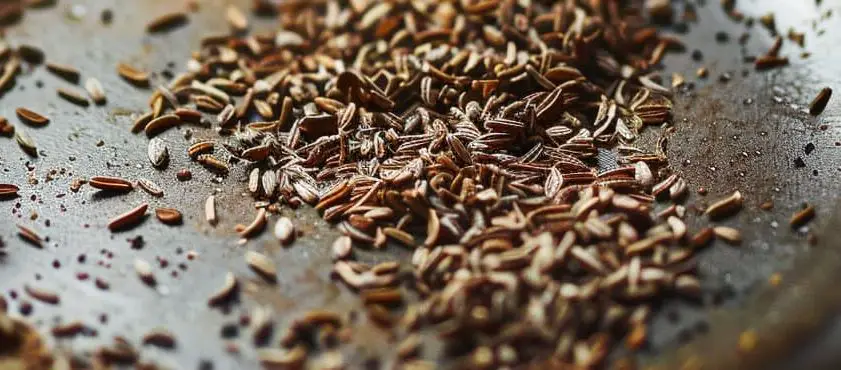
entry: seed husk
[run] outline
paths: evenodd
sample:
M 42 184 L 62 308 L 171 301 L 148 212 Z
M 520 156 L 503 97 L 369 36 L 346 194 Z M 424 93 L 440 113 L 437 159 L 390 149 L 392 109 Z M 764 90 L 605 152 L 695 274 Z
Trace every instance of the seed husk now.
M 274 229 L 274 235 L 282 244 L 287 245 L 291 243 L 294 239 L 296 235 L 295 227 L 292 221 L 287 217 L 280 217 L 276 223 Z
M 94 176 L 88 181 L 89 185 L 95 188 L 106 191 L 125 192 L 131 191 L 133 187 L 131 182 L 122 178 L 105 176 Z
M 136 273 L 142 282 L 146 283 L 148 285 L 156 285 L 156 280 L 151 265 L 147 262 L 141 259 L 135 259 L 133 265 Z
M 716 237 L 723 240 L 728 243 L 732 245 L 739 245 L 742 241 L 741 232 L 737 229 L 730 227 L 722 226 L 718 226 L 713 228 Z
M 117 66 L 117 71 L 120 76 L 125 80 L 130 83 L 138 87 L 149 87 L 149 77 L 148 73 L 143 71 L 124 63 L 119 63 Z
M 79 81 L 81 73 L 74 67 L 69 65 L 50 62 L 46 62 L 46 69 L 50 72 L 76 85 Z
M 25 131 L 19 129 L 15 131 L 15 139 L 18 144 L 24 152 L 31 156 L 38 157 L 37 148 L 33 140 Z
M 182 223 L 183 218 L 181 213 L 177 210 L 173 208 L 156 208 L 156 216 L 162 223 L 170 225 L 178 225 Z
M 139 187 L 151 195 L 156 197 L 160 197 L 164 195 L 164 192 L 162 188 L 150 180 L 141 178 L 137 182 L 138 187 Z
M 251 251 L 247 251 L 245 254 L 245 261 L 252 270 L 268 281 L 273 283 L 277 281 L 277 269 L 275 263 L 268 257 L 260 253 Z
M 802 209 L 791 216 L 790 220 L 790 224 L 792 228 L 799 228 L 806 224 L 814 218 L 816 213 L 813 205 L 808 205 Z
M 26 108 L 21 107 L 16 109 L 16 113 L 19 118 L 25 123 L 36 126 L 43 126 L 50 122 L 49 118 Z
M 86 107 L 89 106 L 89 102 L 85 96 L 80 92 L 73 89 L 67 88 L 57 88 L 57 94 L 62 98 L 72 103 L 82 107 Z
M 170 331 L 160 328 L 162 329 L 155 329 L 147 333 L 143 336 L 141 340 L 144 345 L 150 345 L 162 348 L 169 349 L 176 347 L 176 340 L 174 335 Z
M 146 24 L 146 29 L 148 33 L 154 33 L 167 32 L 186 24 L 188 20 L 188 15 L 184 12 L 178 11 L 164 14 L 153 19 Z
M 28 284 L 24 286 L 24 289 L 28 295 L 35 299 L 44 303 L 52 304 L 54 305 L 59 304 L 60 300 L 58 294 L 52 291 L 43 288 L 33 287 Z
M 300 368 L 306 359 L 307 351 L 303 345 L 295 345 L 292 349 L 266 348 L 258 349 L 257 353 L 260 363 L 267 368 L 286 368 L 293 369 Z
M 225 15 L 228 23 L 234 32 L 241 33 L 247 30 L 249 25 L 248 19 L 244 13 L 235 5 L 231 4 L 226 9 Z
M 705 212 L 711 219 L 720 219 L 732 215 L 741 209 L 743 202 L 743 197 L 739 191 L 735 191 L 733 194 L 710 205 Z
M 830 99 L 832 94 L 832 89 L 828 87 L 823 87 L 811 102 L 809 106 L 809 113 L 814 116 L 821 114 L 824 110 Z
M 167 114 L 151 120 L 145 126 L 144 130 L 147 136 L 152 137 L 172 127 L 179 125 L 181 122 L 180 118 L 174 114 Z
M 140 223 L 144 218 L 146 211 L 148 208 L 148 203 L 144 203 L 110 220 L 108 224 L 108 229 L 112 231 L 116 231 L 133 227 Z
M 147 156 L 150 162 L 154 167 L 159 168 L 164 166 L 167 162 L 169 158 L 168 147 L 167 149 L 166 143 L 161 139 L 156 137 L 149 140 L 148 145 L 147 152 Z
M 11 184 L 0 184 L 0 198 L 17 196 L 18 190 L 19 192 L 19 188 L 17 185 Z
M 215 205 L 215 196 L 211 195 L 206 199 L 205 206 L 205 218 L 208 223 L 212 225 L 216 225 L 217 219 Z
M 99 105 L 103 105 L 107 102 L 107 98 L 103 87 L 101 83 L 98 79 L 94 78 L 88 78 L 85 83 L 84 87 L 95 104 Z
M 342 260 L 348 258 L 352 253 L 352 241 L 350 237 L 346 236 L 340 236 L 333 242 L 331 248 L 332 252 L 332 256 L 334 260 Z
M 228 272 L 225 277 L 225 280 L 221 288 L 208 299 L 208 306 L 216 306 L 229 301 L 233 299 L 236 294 L 238 286 L 238 282 L 235 276 L 230 272 Z
M 26 241 L 34 246 L 38 248 L 43 248 L 43 239 L 39 234 L 29 227 L 18 224 L 17 226 L 18 230 L 18 235 Z
M 266 225 L 267 221 L 266 216 L 266 212 L 265 208 L 258 209 L 258 211 L 253 221 L 241 231 L 239 233 L 240 236 L 244 238 L 248 238 L 253 236 L 264 229 Z

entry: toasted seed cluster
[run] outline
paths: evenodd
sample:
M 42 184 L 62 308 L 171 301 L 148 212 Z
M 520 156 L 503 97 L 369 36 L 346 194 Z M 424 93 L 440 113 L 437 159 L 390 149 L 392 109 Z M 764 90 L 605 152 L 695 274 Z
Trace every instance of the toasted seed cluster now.
M 368 320 L 399 335 L 398 361 L 423 367 L 418 329 L 433 329 L 448 349 L 441 356 L 455 356 L 471 368 L 517 366 L 539 357 L 583 367 L 600 365 L 622 337 L 629 348 L 638 349 L 646 342 L 646 324 L 654 302 L 670 295 L 697 299 L 702 287 L 694 272 L 694 252 L 717 237 L 735 245 L 741 242 L 739 230 L 718 225 L 691 234 L 683 220 L 688 184 L 679 174 L 668 172 L 664 137 L 652 151 L 632 146 L 641 128 L 671 122 L 670 92 L 651 71 L 677 42 L 648 26 L 637 9 L 618 2 L 482 1 L 454 2 L 290 2 L 279 5 L 279 31 L 272 35 L 248 35 L 249 17 L 233 5 L 224 14 L 233 34 L 205 37 L 183 73 L 155 89 L 149 100 L 150 112 L 138 117 L 131 130 L 150 136 L 149 159 L 153 166 L 163 166 L 170 151 L 157 136 L 183 123 L 211 122 L 220 137 L 192 142 L 185 155 L 218 175 L 226 175 L 234 164 L 249 167 L 247 189 L 257 200 L 257 213 L 251 223 L 234 228 L 246 240 L 265 230 L 275 206 L 311 204 L 344 234 L 332 244 L 333 276 L 359 292 Z M 391 245 L 413 249 L 410 286 L 421 299 L 417 302 L 404 299 L 399 261 L 371 265 L 355 261 L 353 249 Z M 307 341 L 288 340 L 284 350 L 264 350 L 259 357 L 264 364 L 301 366 L 311 349 Z M 265 280 L 276 281 L 275 262 L 257 252 L 246 252 L 246 263 Z M 737 192 L 706 209 L 711 220 L 725 218 L 741 208 L 742 194 Z M 222 288 L 208 300 L 212 307 L 229 301 L 237 293 L 237 279 L 229 273 Z M 281 217 L 274 226 L 274 234 L 284 245 L 296 238 L 293 221 Z M 147 73 L 121 63 L 119 75 L 138 86 L 150 86 Z M 213 226 L 217 220 L 214 195 L 205 202 L 205 219 Z M 255 341 L 267 342 L 272 320 L 266 319 L 255 332 Z M 119 216 L 137 223 L 146 208 Z M 169 25 L 167 17 L 151 24 L 152 33 Z M 106 181 L 106 191 L 132 187 Z M 603 164 L 602 153 L 613 153 L 613 163 Z M 156 188 L 138 183 L 146 191 Z

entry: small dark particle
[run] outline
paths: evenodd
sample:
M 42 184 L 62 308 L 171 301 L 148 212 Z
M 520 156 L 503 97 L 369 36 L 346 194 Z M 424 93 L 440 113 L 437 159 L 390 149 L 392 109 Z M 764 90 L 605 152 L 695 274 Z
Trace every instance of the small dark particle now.
M 691 54 L 691 58 L 695 61 L 702 61 L 703 59 L 703 54 L 701 50 L 695 49 L 697 50 L 693 50 Z
M 222 338 L 229 339 L 237 337 L 239 334 L 239 329 L 237 325 L 233 324 L 225 324 L 222 328 L 221 330 L 221 334 Z
M 715 34 L 715 38 L 717 42 L 721 43 L 725 43 L 728 42 L 730 38 L 729 34 L 723 31 L 720 31 Z
M 33 310 L 33 305 L 28 301 L 24 300 L 20 302 L 19 311 L 21 315 L 27 316 L 31 314 Z
M 725 83 L 730 81 L 732 78 L 733 77 L 731 72 L 725 72 L 719 76 L 719 82 Z
M 213 370 L 214 368 L 212 361 L 208 360 L 200 360 L 198 368 L 198 370 Z
M 110 9 L 105 9 L 101 12 L 100 17 L 100 19 L 103 24 L 110 25 L 113 20 L 113 11 Z
M 806 163 L 805 162 L 801 157 L 797 157 L 794 161 L 794 164 L 796 168 L 802 168 L 806 167 Z
M 810 155 L 816 148 L 816 146 L 812 143 L 811 142 L 805 145 L 804 151 L 806 155 Z
M 145 243 L 144 239 L 143 239 L 142 235 L 135 236 L 137 237 L 127 239 L 130 245 L 131 249 L 142 249 Z
M 177 172 L 176 176 L 179 181 L 188 181 L 192 179 L 192 173 L 188 169 L 184 168 Z

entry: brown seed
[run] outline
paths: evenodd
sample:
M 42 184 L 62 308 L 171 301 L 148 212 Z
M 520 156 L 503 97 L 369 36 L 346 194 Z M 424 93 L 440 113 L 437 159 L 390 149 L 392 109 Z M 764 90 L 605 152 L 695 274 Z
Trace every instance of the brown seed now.
M 156 208 L 156 216 L 162 223 L 172 225 L 177 225 L 182 223 L 182 214 L 178 210 L 171 208 Z
M 145 345 L 150 345 L 162 348 L 169 349 L 176 347 L 176 341 L 175 337 L 172 333 L 165 329 L 154 329 L 144 335 L 141 341 Z
M 832 94 L 832 89 L 828 87 L 824 87 L 815 97 L 811 102 L 809 106 L 809 113 L 814 116 L 821 114 L 824 110 L 830 99 Z
M 102 190 L 107 191 L 127 192 L 133 189 L 131 182 L 122 178 L 114 177 L 100 176 L 96 176 L 91 178 L 88 182 L 92 187 Z
M 21 107 L 16 109 L 16 113 L 19 118 L 25 123 L 36 126 L 41 126 L 45 125 L 51 121 L 47 117 L 26 108 Z
M 737 229 L 730 227 L 722 226 L 718 226 L 713 228 L 713 230 L 717 238 L 721 239 L 728 243 L 732 245 L 739 245 L 742 241 L 741 232 Z
M 258 209 L 258 211 L 253 221 L 241 231 L 239 233 L 240 236 L 244 238 L 248 238 L 253 236 L 257 233 L 261 231 L 265 228 L 267 221 L 266 216 L 266 212 L 265 208 Z
M 245 261 L 252 270 L 268 281 L 273 283 L 277 281 L 277 269 L 275 263 L 271 259 L 264 255 L 253 251 L 247 251 L 245 254 Z
M 412 235 L 404 231 L 395 228 L 387 227 L 383 229 L 383 233 L 387 236 L 395 240 L 408 247 L 415 247 L 416 243 Z
M 82 93 L 73 89 L 65 88 L 57 88 L 57 94 L 62 98 L 68 101 L 79 106 L 86 107 L 89 105 L 89 101 L 87 99 Z
M 153 112 L 148 112 L 138 117 L 134 122 L 131 131 L 133 133 L 137 133 L 144 130 L 148 124 L 153 118 Z
M 85 325 L 80 321 L 70 321 L 72 322 L 57 325 L 51 328 L 51 332 L 55 337 L 60 338 L 64 338 L 73 337 L 81 333 L 87 329 Z
M 213 155 L 204 154 L 198 156 L 196 160 L 206 168 L 212 171 L 223 174 L 228 172 L 229 168 L 227 164 Z
M 205 206 L 205 217 L 207 222 L 212 225 L 216 225 L 217 219 L 215 205 L 215 196 L 211 195 L 206 199 Z
M 713 239 L 715 235 L 714 230 L 708 227 L 701 230 L 692 236 L 690 244 L 695 248 L 699 248 L 708 245 Z
M 114 231 L 125 229 L 135 226 L 143 220 L 149 203 L 144 203 L 110 220 L 108 224 L 109 230 Z
M 192 179 L 192 174 L 190 170 L 185 168 L 181 168 L 176 174 L 176 178 L 180 181 L 185 182 L 183 181 L 188 181 Z
M 789 59 L 786 57 L 781 57 L 769 55 L 765 55 L 758 57 L 754 63 L 756 70 L 766 70 L 780 67 L 785 66 L 789 64 Z
M 156 285 L 156 280 L 154 274 L 152 270 L 152 266 L 147 262 L 143 260 L 139 259 L 135 259 L 133 265 L 136 273 L 142 282 L 146 283 L 148 285 Z
M 52 73 L 70 82 L 75 84 L 79 82 L 80 76 L 79 70 L 74 67 L 69 65 L 47 62 L 46 65 L 46 69 Z
M 799 211 L 794 214 L 790 219 L 790 224 L 792 228 L 799 228 L 806 224 L 814 218 L 816 213 L 813 205 L 807 205 L 806 207 Z
M 293 241 L 296 235 L 295 227 L 292 221 L 287 217 L 280 217 L 276 223 L 274 229 L 274 235 L 282 244 L 287 245 Z
M 60 301 L 58 294 L 52 291 L 41 288 L 33 287 L 28 284 L 24 286 L 24 289 L 28 295 L 35 299 L 44 303 L 52 304 L 54 305 L 59 303 Z
M 144 130 L 147 136 L 152 137 L 164 131 L 169 128 L 179 125 L 181 122 L 180 118 L 174 114 L 166 114 L 168 115 L 163 115 L 148 122 Z
M 0 136 L 4 136 L 11 137 L 15 132 L 15 126 L 8 122 L 8 120 L 4 117 L 0 117 Z
M 728 197 L 721 200 L 717 201 L 708 207 L 705 212 L 711 219 L 719 219 L 733 214 L 741 209 L 743 202 L 743 197 L 739 191 L 736 191 Z
M 41 64 L 44 60 L 44 52 L 38 47 L 33 45 L 25 44 L 20 44 L 17 51 L 21 58 L 25 61 L 32 64 Z
M 128 82 L 136 86 L 141 87 L 149 87 L 149 77 L 148 73 L 137 69 L 127 64 L 123 63 L 119 63 L 117 66 L 117 71 L 120 76 Z
M 162 188 L 150 180 L 141 178 L 137 182 L 138 187 L 139 187 L 151 195 L 156 197 L 160 197 L 164 195 L 164 192 Z
M 100 105 L 106 104 L 107 100 L 104 89 L 99 81 L 95 78 L 88 78 L 85 83 L 85 89 L 95 104 Z
M 238 287 L 238 282 L 235 276 L 230 271 L 226 275 L 225 280 L 221 288 L 209 298 L 208 303 L 209 306 L 215 306 L 230 301 L 235 295 L 237 291 Z
M 210 141 L 201 141 L 191 145 L 188 149 L 188 155 L 193 158 L 197 158 L 199 154 L 211 152 L 214 147 L 214 142 Z
M 41 236 L 31 228 L 19 224 L 17 225 L 18 231 L 18 235 L 26 241 L 34 246 L 39 248 L 43 248 L 43 244 Z
M 248 19 L 244 13 L 236 6 L 232 4 L 226 8 L 226 14 L 225 12 L 226 19 L 229 25 L 235 32 L 240 33 L 245 32 L 248 28 L 249 24 Z
M 18 190 L 19 192 L 19 188 L 17 185 L 11 184 L 0 184 L 0 198 L 17 196 Z
M 147 23 L 146 27 L 147 33 L 157 33 L 170 31 L 178 27 L 186 24 L 188 20 L 187 14 L 183 12 L 171 12 L 157 17 Z

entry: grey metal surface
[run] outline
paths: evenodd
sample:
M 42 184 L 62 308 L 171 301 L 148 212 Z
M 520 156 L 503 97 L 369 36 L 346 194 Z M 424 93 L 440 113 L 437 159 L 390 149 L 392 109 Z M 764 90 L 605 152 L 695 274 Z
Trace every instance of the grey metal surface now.
M 190 128 L 194 137 L 212 137 L 204 128 L 186 126 L 163 134 L 173 157 L 165 171 L 154 170 L 146 159 L 146 137 L 128 132 L 133 117 L 144 111 L 148 91 L 139 91 L 116 76 L 115 64 L 122 61 L 156 72 L 160 83 L 162 71 L 178 72 L 204 33 L 224 31 L 224 0 L 205 0 L 186 26 L 166 34 L 150 36 L 144 33 L 144 23 L 158 14 L 183 7 L 183 3 L 163 0 L 137 1 L 77 0 L 60 2 L 56 8 L 28 11 L 22 23 L 6 31 L 6 40 L 13 45 L 27 42 L 44 48 L 48 60 L 77 66 L 85 77 L 97 77 L 103 82 L 109 98 L 108 105 L 80 108 L 58 98 L 53 90 L 68 83 L 37 67 L 19 77 L 16 87 L 0 99 L 0 113 L 31 134 L 41 153 L 36 159 L 25 155 L 11 139 L 0 137 L 0 181 L 22 185 L 20 198 L 0 201 L 0 233 L 8 255 L 0 261 L 0 292 L 11 302 L 11 311 L 17 311 L 22 300 L 33 301 L 21 292 L 25 283 L 61 291 L 61 302 L 56 307 L 36 302 L 29 318 L 45 333 L 54 323 L 81 320 L 97 330 L 97 335 L 54 342 L 57 346 L 86 352 L 120 334 L 136 344 L 144 332 L 156 327 L 167 327 L 177 335 L 179 347 L 171 352 L 143 347 L 141 358 L 174 368 L 196 368 L 202 360 L 212 360 L 216 369 L 257 367 L 246 330 L 230 340 L 221 337 L 221 329 L 258 303 L 273 307 L 281 329 L 300 312 L 322 305 L 344 313 L 361 307 L 353 294 L 330 280 L 328 247 L 335 232 L 310 209 L 287 210 L 304 232 L 293 246 L 282 248 L 267 234 L 240 246 L 233 225 L 251 221 L 251 198 L 244 193 L 246 175 L 241 167 L 220 179 L 188 160 L 184 132 Z M 747 54 L 758 55 L 766 50 L 772 38 L 759 24 L 750 29 L 727 18 L 714 0 L 698 7 L 700 19 L 683 38 L 689 51 L 666 58 L 668 70 L 681 71 L 693 82 L 695 67 L 708 66 L 712 75 L 691 94 L 677 94 L 676 131 L 668 142 L 672 168 L 681 172 L 693 188 L 708 188 L 709 196 L 691 195 L 686 206 L 706 203 L 738 188 L 746 195 L 746 210 L 722 224 L 741 226 L 746 243 L 738 248 L 718 243 L 704 253 L 700 266 L 704 284 L 712 293 L 699 304 L 667 302 L 653 322 L 650 346 L 644 355 L 671 353 L 690 337 L 723 338 L 720 343 L 735 344 L 733 322 L 749 324 L 751 313 L 740 311 L 768 288 L 768 277 L 779 270 L 787 283 L 793 261 L 815 255 L 803 234 L 790 230 L 787 219 L 805 200 L 817 206 L 819 215 L 810 228 L 825 230 L 841 190 L 838 177 L 841 112 L 838 35 L 837 16 L 822 20 L 825 10 L 841 11 L 841 1 L 825 0 L 819 8 L 813 2 L 739 1 L 739 9 L 756 17 L 774 9 L 778 27 L 783 33 L 791 26 L 806 34 L 806 48 L 813 56 L 802 61 L 799 48 L 788 42 L 783 49 L 794 65 L 780 70 L 758 73 L 743 61 L 737 39 L 742 31 L 748 30 Z M 111 234 L 105 226 L 109 218 L 143 202 L 180 209 L 185 215 L 184 226 L 168 227 L 151 217 L 138 228 Z M 126 195 L 107 196 L 85 185 L 77 194 L 69 189 L 73 179 L 113 174 L 131 179 L 146 177 L 165 187 L 166 196 L 156 199 L 138 189 Z M 390 337 L 361 321 L 354 331 L 355 347 L 346 348 L 356 364 L 378 353 L 388 359 Z M 228 313 L 207 307 L 206 298 L 220 286 L 227 270 L 249 282 L 240 301 Z M 281 272 L 276 287 L 265 283 L 248 270 L 241 258 L 245 249 L 265 252 L 276 260 Z M 154 269 L 160 283 L 157 290 L 144 285 L 134 274 L 132 263 L 136 257 L 152 262 L 165 257 L 168 267 Z M 837 90 L 825 113 L 815 119 L 803 112 L 810 99 L 825 85 Z M 25 106 L 49 116 L 53 121 L 43 128 L 27 127 L 14 117 L 14 108 Z M 43 250 L 34 249 L 16 236 L 15 223 L 31 226 L 50 239 Z M 214 228 L 203 222 L 203 199 L 216 192 L 221 222 Z M 817 348 L 840 349 L 838 330 Z M 191 182 L 178 182 L 174 174 L 182 167 L 194 172 Z M 88 11 L 79 21 L 67 17 L 69 7 L 76 5 Z M 111 26 L 100 23 L 100 12 L 108 7 L 115 13 Z M 404 250 L 393 249 L 364 258 L 385 259 L 392 253 L 405 257 Z M 108 292 L 97 289 L 92 280 L 99 276 L 112 284 Z M 242 353 L 234 356 L 225 352 L 226 343 L 238 343 Z M 134 250 L 127 239 L 142 235 L 144 247 Z M 689 54 L 696 47 L 703 51 L 704 61 L 694 62 Z M 730 42 L 716 42 L 716 31 L 728 31 Z M 818 234 L 823 241 L 831 241 L 836 226 Z M 761 211 L 758 204 L 773 199 L 773 211 Z M 732 72 L 732 81 L 719 83 L 719 74 Z M 808 156 L 803 150 L 809 142 L 817 148 Z M 257 27 L 270 30 L 270 20 L 261 20 Z M 79 272 L 91 274 L 85 282 L 76 279 Z M 188 250 L 198 252 L 196 260 L 187 260 Z M 801 157 L 807 166 L 796 168 L 795 158 Z M 819 301 L 811 312 L 828 310 Z M 247 8 L 249 1 L 233 1 Z M 693 226 L 703 224 L 693 215 Z

